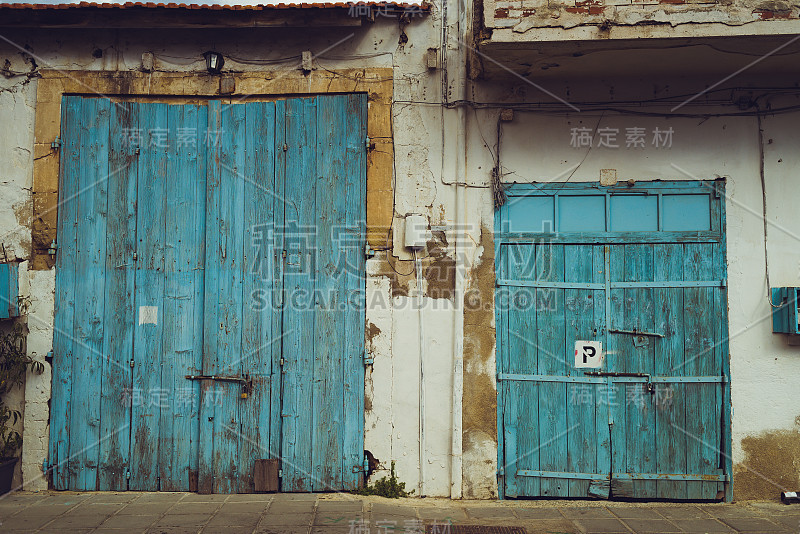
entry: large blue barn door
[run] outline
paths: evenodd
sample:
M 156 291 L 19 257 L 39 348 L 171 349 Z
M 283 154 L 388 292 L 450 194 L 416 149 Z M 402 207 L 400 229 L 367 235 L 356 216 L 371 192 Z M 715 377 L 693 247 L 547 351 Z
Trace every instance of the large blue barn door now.
M 681 182 L 606 188 L 593 184 L 511 186 L 508 203 L 498 212 L 497 265 L 498 362 L 501 486 L 506 496 L 617 497 L 652 499 L 722 499 L 728 487 L 729 459 L 726 317 L 722 182 Z M 578 368 L 583 342 L 601 342 L 604 359 L 597 368 Z
M 285 491 L 308 491 L 357 488 L 363 448 L 364 251 L 366 95 L 344 95 L 227 105 L 219 101 L 187 105 L 117 102 L 102 98 L 64 97 L 62 109 L 63 138 L 56 280 L 56 312 L 50 458 L 54 485 L 57 489 L 234 492 L 253 492 L 253 467 L 257 459 L 282 458 Z

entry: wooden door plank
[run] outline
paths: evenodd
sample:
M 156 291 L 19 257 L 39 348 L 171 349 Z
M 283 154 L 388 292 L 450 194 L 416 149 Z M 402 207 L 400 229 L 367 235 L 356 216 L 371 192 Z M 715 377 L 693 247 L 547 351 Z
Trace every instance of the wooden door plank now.
M 168 106 L 168 143 L 166 183 L 165 234 L 165 278 L 163 326 L 164 336 L 161 369 L 162 388 L 167 394 L 160 400 L 159 473 L 162 491 L 188 491 L 190 487 L 190 474 L 194 469 L 198 427 L 199 385 L 184 376 L 201 373 L 201 342 L 203 333 L 198 322 L 198 308 L 202 303 L 202 278 L 198 279 L 197 274 L 203 269 L 202 243 L 205 213 L 205 173 L 204 134 L 207 121 L 205 106 L 188 104 Z
M 245 184 L 250 178 L 243 173 L 245 166 L 244 154 L 246 141 L 245 122 L 246 105 L 242 104 L 223 105 L 221 112 L 222 127 L 220 159 L 221 174 L 220 189 L 220 239 L 218 263 L 219 274 L 218 289 L 219 309 L 218 346 L 213 373 L 228 376 L 239 376 L 241 371 L 242 345 L 243 271 Z M 239 411 L 241 386 L 234 382 L 216 382 L 214 395 L 219 395 L 214 422 L 214 453 L 213 458 L 214 482 L 213 493 L 235 493 L 238 474 L 238 453 L 241 430 Z
M 505 459 L 508 496 L 525 495 L 539 495 L 541 488 L 540 477 L 516 477 L 518 469 L 540 470 L 539 391 L 540 385 L 534 382 L 509 381 L 504 383 L 506 394 L 503 401 L 505 434 L 507 438 Z M 537 358 L 549 358 L 538 350 L 537 327 L 537 291 L 532 288 L 509 288 L 508 298 L 500 304 L 506 317 L 508 347 L 505 353 L 504 372 L 537 374 Z M 523 280 L 532 280 L 536 278 L 535 264 L 538 245 L 507 245 L 504 259 L 508 276 Z
M 690 472 L 700 474 L 716 472 L 719 462 L 719 434 L 720 422 L 717 411 L 717 384 L 686 384 L 686 427 L 683 431 L 687 437 L 687 467 Z M 707 376 L 721 374 L 720 366 L 716 366 L 714 345 L 715 317 L 713 288 L 684 288 L 685 356 L 685 372 L 687 376 Z M 713 244 L 685 244 L 684 277 L 688 280 L 698 280 L 713 276 Z M 717 492 L 717 482 L 689 482 L 687 490 L 689 498 L 715 499 Z
M 50 420 L 50 460 L 53 464 L 52 481 L 55 489 L 65 490 L 70 488 L 70 465 L 69 458 L 72 394 L 72 369 L 75 352 L 73 332 L 74 326 L 77 243 L 78 200 L 76 196 L 79 189 L 81 142 L 81 131 L 80 126 L 82 103 L 81 97 L 67 96 L 62 99 L 62 133 L 61 163 L 59 187 L 58 230 L 57 237 L 59 248 L 56 258 L 55 303 L 54 316 L 52 398 Z
M 79 216 L 77 226 L 78 244 L 76 278 L 76 303 L 74 335 L 77 343 L 73 368 L 73 389 L 71 441 L 70 445 L 71 463 L 75 468 L 72 490 L 97 490 L 100 430 L 101 371 L 102 363 L 107 219 L 109 147 L 109 126 L 110 100 L 103 98 L 88 98 L 83 100 L 81 126 L 82 149 L 78 201 Z
M 516 477 L 511 475 L 507 470 L 508 465 L 506 457 L 516 453 L 510 451 L 505 436 L 505 430 L 510 424 L 507 420 L 505 414 L 509 396 L 507 382 L 497 380 L 497 393 L 498 451 L 498 497 L 502 499 L 508 496 L 516 496 Z M 498 375 L 508 370 L 509 337 L 508 328 L 508 288 L 496 288 L 494 298 L 496 329 L 496 371 Z M 495 261 L 496 277 L 501 278 L 506 277 L 507 269 L 508 246 L 495 242 Z M 500 226 L 502 219 L 502 212 L 495 212 L 495 228 Z
M 600 394 L 606 398 L 604 402 L 608 407 L 612 424 L 610 428 L 611 444 L 611 472 L 623 472 L 627 471 L 626 453 L 627 449 L 626 436 L 625 384 L 612 384 L 611 387 L 603 387 Z M 622 334 L 608 333 L 607 356 L 605 366 L 608 372 L 627 372 L 628 354 L 632 348 L 632 344 L 629 338 Z M 610 289 L 610 316 L 607 323 L 609 329 L 620 329 L 626 315 L 626 289 Z M 612 282 L 625 280 L 625 245 L 608 245 L 608 260 L 609 278 Z
M 317 173 L 316 164 L 316 98 L 288 99 L 285 104 L 286 144 L 286 161 L 285 194 L 291 206 L 287 206 L 285 213 L 286 226 L 284 240 L 287 257 L 285 263 L 285 287 L 289 293 L 284 311 L 284 359 L 282 466 L 283 474 L 282 491 L 312 491 L 312 415 L 313 411 L 311 387 L 315 380 L 313 365 L 315 351 L 313 298 L 315 291 L 314 268 L 312 258 L 315 235 L 314 226 Z
M 603 399 L 604 394 L 608 389 L 604 386 L 597 386 L 593 388 L 595 407 L 595 426 L 597 443 L 596 448 L 596 473 L 607 475 L 611 473 L 611 429 L 609 425 L 609 405 L 607 401 L 607 394 Z M 603 368 L 608 370 L 609 366 L 608 358 L 612 355 L 608 354 L 609 348 L 606 342 L 608 338 L 606 331 L 607 327 L 606 308 L 606 291 L 593 291 L 594 317 L 594 323 L 600 338 L 603 342 L 603 350 L 605 351 Z M 591 282 L 605 284 L 606 276 L 606 247 L 602 245 L 596 245 L 591 248 L 593 253 L 592 272 Z
M 686 436 L 681 430 L 685 425 L 685 399 L 684 386 L 680 384 L 658 384 L 655 397 L 657 444 L 656 460 L 658 473 L 686 473 Z M 655 376 L 684 376 L 684 355 L 683 290 L 674 288 L 654 289 L 655 313 L 654 331 L 666 336 L 656 342 L 655 365 Z M 654 280 L 683 280 L 683 246 L 679 244 L 655 244 L 654 249 Z M 658 480 L 656 498 L 673 499 L 687 499 L 686 481 Z
M 282 448 L 282 430 L 285 419 L 281 416 L 283 408 L 282 388 L 284 367 L 279 363 L 284 355 L 285 340 L 284 319 L 284 276 L 285 260 L 281 253 L 284 249 L 284 241 L 285 213 L 287 209 L 294 209 L 294 204 L 286 199 L 285 183 L 286 167 L 286 153 L 284 149 L 286 138 L 285 101 L 281 100 L 274 103 L 275 122 L 273 147 L 274 151 L 274 185 L 275 199 L 273 203 L 275 231 L 273 237 L 274 252 L 272 258 L 274 270 L 272 291 L 274 312 L 271 316 L 272 323 L 271 330 L 278 339 L 272 339 L 272 362 L 273 378 L 270 385 L 270 406 L 269 419 L 271 427 L 268 445 L 271 457 L 280 459 L 283 455 Z
M 316 295 L 319 300 L 315 303 L 313 376 L 316 384 L 312 391 L 313 419 L 312 463 L 313 469 L 312 490 L 324 491 L 342 487 L 343 443 L 350 436 L 344 436 L 344 399 L 344 375 L 348 370 L 343 365 L 343 354 L 346 349 L 345 337 L 359 334 L 346 331 L 345 312 L 340 306 L 346 283 L 346 272 L 340 271 L 339 252 L 345 260 L 347 252 L 338 249 L 337 236 L 345 229 L 346 217 L 347 174 L 350 170 L 344 157 L 347 149 L 344 127 L 349 126 L 345 97 L 321 96 L 317 98 L 317 121 L 315 211 L 316 239 L 315 253 Z
M 243 264 L 242 356 L 241 372 L 252 379 L 252 391 L 240 404 L 242 424 L 239 461 L 238 492 L 245 493 L 256 491 L 255 468 L 267 459 L 278 458 L 280 452 L 270 450 L 271 433 L 277 431 L 277 426 L 271 419 L 272 403 L 280 400 L 272 397 L 273 383 L 279 376 L 280 333 L 273 330 L 275 324 L 274 315 L 280 311 L 274 307 L 276 289 L 274 282 L 276 255 L 274 245 L 274 236 L 276 231 L 275 204 L 281 201 L 275 190 L 275 102 L 259 102 L 246 104 L 246 142 L 244 174 L 247 178 L 245 185 Z
M 656 443 L 659 439 L 655 432 L 654 395 L 649 393 L 644 384 L 627 384 L 624 401 L 628 415 L 626 433 L 629 452 L 628 461 L 628 471 L 635 473 L 656 473 Z M 628 281 L 653 281 L 654 262 L 653 244 L 637 244 L 626 246 L 626 264 L 630 257 L 631 264 L 626 266 Z M 652 288 L 638 288 L 631 291 L 634 296 L 633 308 L 623 328 L 629 329 L 629 323 L 640 331 L 650 332 L 654 331 L 654 316 Z M 630 368 L 637 372 L 654 375 L 654 344 L 660 340 L 648 338 L 642 341 L 638 347 L 633 344 L 634 336 L 630 336 L 628 341 L 633 347 L 631 352 L 635 359 L 629 362 Z M 656 494 L 656 480 L 633 480 L 633 490 L 637 498 L 654 498 Z
M 342 100 L 345 120 L 342 124 L 345 139 L 343 155 L 345 159 L 344 172 L 346 191 L 342 191 L 345 201 L 343 222 L 348 232 L 339 232 L 338 259 L 345 264 L 345 283 L 339 285 L 339 301 L 345 308 L 342 332 L 344 343 L 341 377 L 343 391 L 342 460 L 340 489 L 355 490 L 363 483 L 362 473 L 354 471 L 352 467 L 362 465 L 364 453 L 364 412 L 365 372 L 363 358 L 365 350 L 365 328 L 366 269 L 364 252 L 366 244 L 366 172 L 367 94 L 359 93 L 335 98 Z
M 166 133 L 169 127 L 166 104 L 140 104 L 139 123 L 144 135 L 144 143 L 140 150 L 137 201 L 137 266 L 135 284 L 135 308 L 137 317 L 134 328 L 134 346 L 133 391 L 136 397 L 132 403 L 132 439 L 130 488 L 141 491 L 158 491 L 159 428 L 160 406 L 164 387 L 161 382 L 164 283 L 165 195 L 167 164 L 167 146 Z
M 566 401 L 566 383 L 549 382 L 539 384 L 539 445 L 540 468 L 545 471 L 565 472 L 567 468 L 567 438 L 570 428 L 566 426 L 567 416 Z M 557 375 L 566 375 L 565 322 L 564 289 L 537 289 L 538 374 Z M 549 244 L 537 246 L 536 265 L 537 280 L 564 281 L 564 246 Z M 541 495 L 556 497 L 568 497 L 568 485 L 567 479 L 549 478 L 541 478 Z M 519 451 L 521 455 L 529 451 Z
M 220 250 L 222 245 L 221 218 L 220 207 L 223 200 L 221 193 L 222 168 L 221 163 L 221 137 L 224 133 L 221 114 L 221 101 L 213 100 L 208 102 L 206 156 L 206 205 L 204 282 L 202 370 L 204 375 L 211 375 L 215 372 L 218 347 L 218 334 L 221 324 L 219 295 L 220 279 Z M 200 382 L 199 389 L 200 414 L 198 446 L 198 492 L 209 493 L 213 492 L 214 470 L 213 460 L 214 450 L 214 434 L 216 407 L 215 383 L 205 380 Z
M 130 360 L 133 350 L 133 328 L 135 315 L 133 304 L 135 265 L 133 254 L 136 248 L 136 211 L 138 130 L 137 105 L 129 102 L 118 102 L 110 106 L 110 138 L 108 193 L 108 227 L 105 265 L 107 269 L 105 297 L 102 384 L 101 427 L 100 434 L 108 438 L 100 443 L 99 491 L 119 491 L 127 489 L 126 473 L 130 463 L 130 416 L 132 393 Z
M 567 438 L 568 455 L 567 472 L 596 473 L 597 441 L 594 387 L 587 384 L 567 384 L 566 389 L 567 416 L 566 423 L 569 430 Z M 568 354 L 578 340 L 596 340 L 594 312 L 594 290 L 566 289 L 564 306 L 566 321 L 565 350 Z M 591 282 L 593 277 L 593 249 L 591 245 L 564 245 L 565 282 Z M 568 483 L 570 497 L 587 497 L 590 480 L 571 479 Z M 567 375 L 573 374 L 573 362 L 567 361 Z M 584 373 L 577 371 L 574 374 L 580 376 Z

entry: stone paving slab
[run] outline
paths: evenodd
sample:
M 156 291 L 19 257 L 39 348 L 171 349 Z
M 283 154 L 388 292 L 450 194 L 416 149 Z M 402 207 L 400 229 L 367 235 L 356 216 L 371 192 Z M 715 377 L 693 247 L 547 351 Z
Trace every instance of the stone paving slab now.
M 340 494 L 215 495 L 172 493 L 109 492 L 101 493 L 45 492 L 41 493 L 17 493 L 0 497 L 0 533 L 85 533 L 100 534 L 129 533 L 168 534 L 302 534 L 418 534 L 426 529 L 446 534 L 448 525 L 518 527 L 529 534 L 643 533 L 800 533 L 800 506 L 787 506 L 774 502 L 727 504 L 623 503 L 599 501 L 453 501 L 445 499 L 388 499 Z

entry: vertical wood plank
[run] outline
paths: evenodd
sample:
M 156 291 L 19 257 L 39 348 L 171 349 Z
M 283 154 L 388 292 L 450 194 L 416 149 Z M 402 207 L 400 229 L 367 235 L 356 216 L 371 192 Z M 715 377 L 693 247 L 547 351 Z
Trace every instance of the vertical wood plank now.
M 317 176 L 316 159 L 316 98 L 288 99 L 285 104 L 286 144 L 286 166 L 285 189 L 288 204 L 285 209 L 286 231 L 284 247 L 287 251 L 284 279 L 288 293 L 284 313 L 284 359 L 282 466 L 283 474 L 282 491 L 312 491 L 312 415 L 313 411 L 311 385 L 315 383 L 313 362 L 315 354 L 315 316 L 313 306 L 315 290 L 314 242 L 317 236 L 314 226 Z
M 694 474 L 716 473 L 719 462 L 719 437 L 720 421 L 717 411 L 716 392 L 718 384 L 710 383 L 686 384 L 686 427 L 684 431 L 687 437 L 687 469 Z M 685 354 L 685 372 L 687 376 L 706 376 L 720 374 L 719 368 L 715 368 L 714 331 L 715 316 L 713 288 L 684 288 Z M 712 266 L 713 244 L 685 244 L 684 275 L 687 280 L 710 280 L 714 271 Z M 717 492 L 717 482 L 690 482 L 687 489 L 689 498 L 715 499 Z
M 655 401 L 657 440 L 657 473 L 686 473 L 686 436 L 681 430 L 685 425 L 685 396 L 682 384 L 658 384 L 656 392 Z M 683 290 L 679 288 L 660 288 L 654 290 L 655 312 L 655 331 L 666 336 L 656 342 L 655 376 L 682 376 L 684 359 Z M 679 244 L 655 244 L 654 249 L 654 280 L 678 281 L 683 280 L 683 246 Z M 675 499 L 687 499 L 686 482 L 658 480 L 656 498 Z
M 644 384 L 627 384 L 625 401 L 628 416 L 627 425 L 627 441 L 630 454 L 628 464 L 629 472 L 642 473 L 656 473 L 656 455 L 655 445 L 659 438 L 655 433 L 654 395 L 648 392 Z M 639 288 L 634 290 L 635 306 L 630 317 L 626 318 L 625 328 L 630 329 L 628 325 L 632 325 L 636 330 L 650 332 L 654 330 L 653 288 Z M 652 281 L 654 269 L 654 253 L 652 244 L 629 245 L 631 254 L 626 276 L 632 281 Z M 646 338 L 642 346 L 636 347 L 633 343 L 635 336 L 629 336 L 628 343 L 634 346 L 631 352 L 635 359 L 630 364 L 633 370 L 653 376 L 655 367 L 654 362 L 654 344 L 658 342 L 658 338 Z M 656 494 L 656 481 L 648 480 L 634 480 L 633 489 L 637 498 L 654 498 Z
M 204 375 L 214 374 L 218 349 L 218 340 L 221 322 L 219 297 L 220 281 L 220 257 L 223 244 L 221 236 L 221 217 L 220 208 L 223 201 L 221 194 L 221 181 L 222 177 L 220 137 L 219 133 L 222 128 L 221 101 L 213 100 L 208 103 L 206 147 L 206 204 L 204 294 L 203 315 L 203 341 L 202 370 Z M 198 492 L 203 493 L 212 493 L 214 484 L 214 433 L 216 409 L 215 383 L 205 380 L 200 383 L 200 411 L 198 453 Z
M 133 349 L 133 328 L 135 316 L 133 305 L 135 266 L 133 255 L 136 248 L 136 220 L 137 164 L 136 157 L 138 124 L 136 103 L 120 102 L 110 106 L 108 202 L 108 227 L 105 264 L 107 275 L 105 290 L 105 301 L 102 378 L 101 435 L 108 438 L 100 443 L 99 489 L 103 491 L 118 491 L 127 489 L 126 474 L 130 459 L 130 407 L 132 398 L 131 371 L 129 363 Z
M 336 238 L 345 228 L 346 219 L 347 171 L 346 162 L 342 155 L 347 151 L 345 133 L 340 127 L 347 123 L 345 99 L 341 97 L 319 96 L 317 100 L 317 124 L 316 163 L 317 167 L 315 223 L 317 234 L 315 250 L 316 292 L 314 331 L 315 349 L 313 363 L 315 386 L 312 391 L 313 423 L 312 463 L 313 467 L 312 489 L 319 491 L 334 489 L 341 484 L 343 461 L 343 419 L 344 415 L 343 358 L 346 321 L 344 309 L 340 307 L 343 292 L 338 290 L 346 285 L 346 272 L 340 271 L 339 252 L 346 258 L 346 251 L 338 249 Z
M 213 373 L 228 376 L 239 376 L 241 372 L 243 289 L 242 278 L 243 272 L 245 181 L 250 179 L 243 174 L 245 167 L 245 104 L 225 105 L 221 111 L 222 123 L 220 161 L 221 170 L 219 231 L 220 239 L 218 262 L 219 274 L 218 290 L 219 308 L 218 347 Z M 234 382 L 216 382 L 215 393 L 218 397 L 214 422 L 214 453 L 213 457 L 214 483 L 213 492 L 218 493 L 235 493 L 238 474 L 238 452 L 241 430 L 239 407 L 241 386 Z
M 612 472 L 611 443 L 611 429 L 609 425 L 609 406 L 606 398 L 602 398 L 607 389 L 597 386 L 593 387 L 596 421 L 595 426 L 597 443 L 596 448 L 596 470 L 598 474 L 608 475 Z M 605 341 L 609 337 L 605 334 L 608 327 L 606 312 L 606 299 L 611 297 L 604 291 L 593 291 L 595 329 L 603 342 L 603 350 L 608 353 L 604 355 L 605 362 L 603 366 L 607 370 L 610 364 L 607 358 L 614 357 L 608 354 L 609 349 L 608 345 Z M 592 282 L 605 284 L 606 276 L 606 246 L 600 245 L 593 247 Z
M 568 453 L 567 472 L 596 473 L 597 439 L 595 420 L 595 400 L 593 387 L 587 384 L 567 384 L 567 403 Z M 595 308 L 593 290 L 573 289 L 565 289 L 565 307 L 566 320 L 565 351 L 568 355 L 577 340 L 594 340 L 596 336 L 594 313 Z M 564 245 L 565 281 L 585 283 L 593 280 L 593 249 L 591 245 Z M 572 479 L 568 481 L 569 497 L 587 497 L 590 480 Z M 571 362 L 567 362 L 567 375 L 573 374 Z
M 203 333 L 198 324 L 196 308 L 202 305 L 202 288 L 196 274 L 203 269 L 202 243 L 205 212 L 205 181 L 204 132 L 207 119 L 204 106 L 188 104 L 182 106 L 172 105 L 168 108 L 168 143 L 166 183 L 164 277 L 163 325 L 164 333 L 161 379 L 164 396 L 160 399 L 159 472 L 162 491 L 188 491 L 190 486 L 190 475 L 195 461 L 198 417 L 198 385 L 184 376 L 201 373 L 201 343 Z
M 280 253 L 284 248 L 285 213 L 287 209 L 294 209 L 295 205 L 286 199 L 286 153 L 283 149 L 286 139 L 285 101 L 275 101 L 274 130 L 275 134 L 272 146 L 274 150 L 274 189 L 277 201 L 273 202 L 275 231 L 273 237 L 274 254 L 272 258 L 274 272 L 272 282 L 273 286 L 272 293 L 273 299 L 271 304 L 275 311 L 272 315 L 272 332 L 280 338 L 274 342 L 272 359 L 273 379 L 270 385 L 270 395 L 273 400 L 270 404 L 269 419 L 274 430 L 270 430 L 269 443 L 270 458 L 283 458 L 282 435 L 285 418 L 281 417 L 283 406 L 284 367 L 279 363 L 284 354 L 286 330 L 284 324 L 284 313 L 285 299 L 284 278 L 285 260 Z
M 599 388 L 599 392 L 605 399 L 599 399 L 598 403 L 605 403 L 608 407 L 612 424 L 610 428 L 612 473 L 627 472 L 626 453 L 627 449 L 626 438 L 626 432 L 625 385 L 612 382 L 610 387 L 606 386 Z M 608 333 L 606 368 L 609 372 L 628 372 L 628 365 L 629 353 L 632 347 L 631 341 L 625 334 Z M 607 323 L 609 329 L 624 329 L 624 323 L 628 301 L 625 289 L 610 289 L 610 316 Z M 610 282 L 625 281 L 625 245 L 608 245 L 609 260 L 608 265 Z
M 538 495 L 541 490 L 541 479 L 537 477 L 517 477 L 516 472 L 520 469 L 540 470 L 540 434 L 539 391 L 540 385 L 535 382 L 507 381 L 503 383 L 506 393 L 504 400 L 504 419 L 506 442 L 506 475 L 508 496 L 525 495 Z M 523 287 L 508 287 L 508 297 L 501 305 L 506 318 L 508 347 L 505 352 L 504 371 L 510 373 L 537 374 L 537 358 L 548 358 L 548 355 L 540 354 L 537 337 L 537 311 L 536 290 Z M 535 279 L 537 273 L 534 268 L 538 245 L 504 245 L 506 252 L 504 259 L 507 275 L 512 278 L 526 281 Z
M 101 368 L 102 364 L 107 218 L 107 188 L 109 153 L 109 126 L 110 100 L 103 98 L 88 98 L 83 100 L 81 124 L 82 153 L 78 195 L 76 199 L 79 212 L 77 228 L 78 258 L 76 273 L 76 303 L 74 331 L 76 346 L 73 368 L 73 391 L 71 440 L 70 444 L 71 466 L 75 466 L 72 488 L 82 490 L 97 490 L 100 431 Z
M 361 472 L 354 472 L 352 467 L 362 465 L 364 453 L 364 417 L 365 372 L 363 360 L 365 349 L 365 328 L 366 268 L 364 251 L 366 244 L 366 171 L 367 95 L 360 93 L 345 96 L 327 97 L 340 100 L 343 112 L 342 134 L 345 140 L 342 153 L 345 159 L 343 167 L 345 188 L 338 193 L 344 196 L 344 213 L 342 217 L 346 230 L 338 233 L 339 243 L 336 251 L 343 273 L 345 283 L 339 285 L 339 301 L 345 310 L 341 330 L 344 343 L 342 358 L 341 380 L 343 421 L 341 437 L 342 447 L 341 481 L 339 487 L 348 490 L 355 490 L 362 484 L 363 478 Z
M 81 97 L 67 96 L 62 99 L 62 134 L 63 143 L 60 156 L 61 161 L 59 189 L 58 228 L 57 240 L 59 248 L 56 258 L 52 396 L 50 416 L 50 441 L 49 458 L 54 467 L 52 473 L 52 481 L 55 489 L 65 490 L 70 488 L 70 464 L 69 457 L 72 393 L 72 368 L 74 357 L 73 331 L 74 325 L 76 271 L 77 255 L 77 238 L 78 200 L 75 196 L 79 189 L 81 138 L 80 122 L 81 118 Z
M 275 102 L 246 103 L 246 112 L 245 187 L 243 261 L 242 362 L 242 373 L 252 380 L 253 389 L 249 396 L 240 403 L 242 424 L 240 450 L 238 488 L 239 493 L 258 491 L 255 468 L 265 462 L 259 459 L 277 458 L 280 452 L 271 450 L 271 433 L 278 431 L 277 425 L 271 419 L 272 403 L 280 401 L 272 396 L 273 383 L 279 379 L 280 333 L 273 330 L 275 324 L 274 315 L 280 311 L 275 308 L 275 260 L 274 236 L 276 231 L 275 204 L 281 200 L 275 191 Z
M 159 432 L 160 406 L 164 392 L 161 381 L 164 284 L 165 217 L 165 194 L 167 170 L 167 156 L 168 106 L 164 104 L 140 104 L 139 120 L 144 136 L 144 143 L 140 150 L 137 196 L 137 266 L 135 284 L 135 305 L 133 389 L 132 416 L 131 470 L 130 489 L 149 491 L 159 491 Z
M 566 426 L 567 418 L 567 403 L 566 384 L 557 382 L 544 382 L 539 385 L 539 453 L 541 470 L 565 472 L 567 467 L 567 447 L 570 428 Z M 538 374 L 553 375 L 566 375 L 565 322 L 564 289 L 537 289 Z M 536 271 L 538 280 L 564 281 L 564 246 L 549 243 L 537 246 Z M 541 492 L 542 496 L 563 497 L 568 496 L 568 479 L 541 478 Z

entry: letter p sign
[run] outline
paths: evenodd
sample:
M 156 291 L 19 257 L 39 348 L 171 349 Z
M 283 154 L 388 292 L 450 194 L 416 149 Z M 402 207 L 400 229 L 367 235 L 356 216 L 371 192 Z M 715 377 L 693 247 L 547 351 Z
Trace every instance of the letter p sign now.
M 603 362 L 602 343 L 599 341 L 590 341 L 578 340 L 575 344 L 575 368 L 600 368 Z

